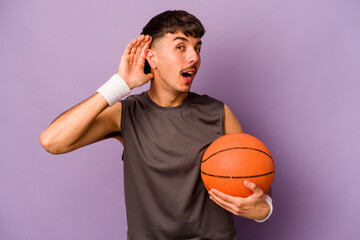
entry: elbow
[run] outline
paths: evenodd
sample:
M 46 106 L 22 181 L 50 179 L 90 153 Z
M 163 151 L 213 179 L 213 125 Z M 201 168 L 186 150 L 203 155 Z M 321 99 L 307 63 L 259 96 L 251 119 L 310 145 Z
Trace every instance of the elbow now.
M 46 131 L 43 131 L 40 135 L 40 143 L 43 148 L 48 152 L 52 154 L 60 154 L 62 153 L 59 148 L 56 147 L 56 145 L 51 137 L 47 134 L 46 135 Z

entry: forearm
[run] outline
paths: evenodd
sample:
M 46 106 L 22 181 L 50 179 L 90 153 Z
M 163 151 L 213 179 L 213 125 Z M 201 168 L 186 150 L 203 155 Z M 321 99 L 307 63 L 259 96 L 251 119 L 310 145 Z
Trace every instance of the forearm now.
M 97 93 L 92 96 L 84 101 L 75 106 L 62 114 L 57 118 L 42 132 L 40 137 L 40 141 L 42 145 L 48 152 L 55 153 L 61 153 L 68 152 L 73 144 L 77 142 L 85 133 L 95 119 L 102 111 L 108 107 L 108 103 L 101 94 Z
M 61 153 L 65 153 L 103 139 L 110 134 L 121 131 L 121 105 L 120 100 L 130 93 L 131 88 L 143 85 L 148 82 L 153 78 L 153 74 L 144 75 L 145 55 L 145 51 L 149 48 L 151 41 L 151 37 L 142 35 L 132 40 L 127 46 L 120 62 L 118 74 L 114 74 L 109 80 L 98 89 L 96 94 L 67 111 L 54 120 L 46 130 L 41 133 L 40 140 L 41 144 L 48 152 L 56 154 Z

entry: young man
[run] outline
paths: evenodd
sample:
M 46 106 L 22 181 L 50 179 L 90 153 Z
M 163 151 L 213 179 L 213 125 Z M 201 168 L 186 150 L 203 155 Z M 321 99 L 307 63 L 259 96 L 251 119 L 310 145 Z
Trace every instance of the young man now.
M 201 183 L 200 170 L 201 157 L 208 145 L 221 135 L 236 132 L 243 132 L 240 124 L 230 109 L 219 101 L 205 95 L 201 96 L 190 91 L 191 85 L 200 66 L 201 38 L 205 31 L 200 21 L 194 16 L 184 11 L 167 11 L 156 16 L 145 26 L 141 35 L 129 43 L 121 59 L 118 72 L 91 97 L 61 115 L 41 134 L 40 142 L 47 151 L 54 154 L 65 153 L 106 138 L 115 137 L 124 145 L 123 159 L 124 163 L 125 192 L 128 226 L 128 239 L 237 239 L 231 213 L 259 221 L 263 220 L 271 214 L 271 198 L 253 183 L 245 182 L 246 186 L 254 192 L 247 198 L 229 196 L 214 189 L 208 192 Z M 149 91 L 120 100 L 134 88 L 141 86 L 151 80 Z

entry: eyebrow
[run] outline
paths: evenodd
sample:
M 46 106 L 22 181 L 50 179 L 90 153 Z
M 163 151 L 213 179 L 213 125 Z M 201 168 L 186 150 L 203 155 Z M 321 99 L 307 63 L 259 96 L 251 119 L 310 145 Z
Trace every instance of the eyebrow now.
M 180 40 L 182 40 L 188 42 L 188 39 L 184 37 L 178 36 L 176 37 L 175 37 L 173 41 Z M 201 39 L 196 45 L 201 45 L 202 43 Z

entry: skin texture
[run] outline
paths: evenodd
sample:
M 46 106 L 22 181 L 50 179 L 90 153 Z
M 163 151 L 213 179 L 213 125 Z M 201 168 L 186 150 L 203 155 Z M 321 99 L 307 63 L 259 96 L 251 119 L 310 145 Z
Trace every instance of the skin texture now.
M 149 91 L 149 96 L 159 104 L 160 106 L 171 107 L 181 104 L 185 98 L 186 98 L 191 87 L 191 82 L 200 66 L 201 60 L 200 56 L 201 44 L 201 40 L 198 38 L 190 38 L 181 33 L 177 33 L 175 34 L 167 34 L 155 43 L 153 49 L 147 50 L 147 59 L 151 67 L 154 74 L 154 80 L 151 85 Z M 190 71 L 194 73 L 189 79 L 184 79 L 181 73 L 185 72 Z
M 201 63 L 200 52 L 202 43 L 200 38 L 188 37 L 178 31 L 174 34 L 167 34 L 158 40 L 149 48 L 152 40 L 150 36 L 142 35 L 132 40 L 127 46 L 121 58 L 118 73 L 126 82 L 131 89 L 141 86 L 150 81 L 149 97 L 157 104 L 164 107 L 174 107 L 180 105 L 187 96 Z M 119 102 L 110 107 L 101 94 L 97 93 L 62 114 L 51 123 L 40 135 L 40 142 L 47 151 L 54 154 L 66 153 L 98 141 L 111 137 L 123 142 L 120 136 L 121 128 L 121 103 Z M 247 198 L 229 196 L 215 189 L 209 190 L 209 197 L 220 206 L 236 215 L 256 220 L 264 219 L 271 209 L 264 199 L 265 195 L 261 189 L 251 182 L 245 182 L 245 186 L 254 192 Z M 224 105 L 225 117 L 224 129 L 225 134 L 239 132 L 243 132 L 240 124 L 236 117 L 227 105 Z M 145 58 L 151 66 L 151 73 L 144 75 Z M 184 77 L 183 72 L 189 72 L 189 76 Z

